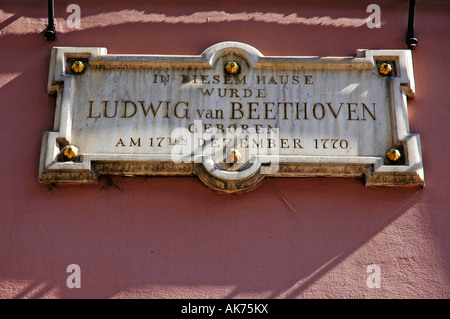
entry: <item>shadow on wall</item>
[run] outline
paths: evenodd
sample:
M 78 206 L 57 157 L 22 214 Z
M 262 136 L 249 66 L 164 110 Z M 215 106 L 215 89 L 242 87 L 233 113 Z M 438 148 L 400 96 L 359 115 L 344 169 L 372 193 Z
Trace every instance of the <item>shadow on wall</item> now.
M 398 189 L 394 192 L 387 189 L 365 188 L 359 180 L 319 179 L 269 179 L 255 190 L 241 195 L 222 195 L 208 189 L 195 178 L 124 178 L 116 177 L 111 180 L 101 178 L 100 184 L 75 190 L 70 186 L 41 189 L 39 198 L 33 198 L 34 211 L 26 207 L 11 210 L 15 215 L 7 231 L 8 256 L 3 257 L 1 269 L 2 279 L 8 281 L 23 281 L 23 286 L 17 285 L 13 298 L 247 298 L 307 298 L 311 288 L 320 289 L 322 297 L 363 297 L 355 287 L 366 288 L 366 266 L 375 262 L 386 268 L 390 253 L 386 251 L 386 243 L 382 242 L 381 247 L 372 242 L 373 238 L 414 206 L 420 199 L 421 191 L 415 188 Z M 81 289 L 68 289 L 66 267 L 75 263 L 81 267 Z M 401 235 L 388 244 L 393 254 L 397 250 L 401 252 L 403 240 Z M 76 209 L 65 209 L 63 204 L 76 198 Z
M 72 12 L 65 12 L 69 3 L 55 3 L 56 30 L 59 36 L 53 46 L 103 46 L 116 53 L 199 54 L 212 44 L 224 41 L 240 41 L 254 46 L 266 55 L 274 55 L 282 53 L 277 49 L 282 47 L 285 55 L 353 55 L 357 49 L 369 47 L 373 49 L 402 46 L 407 16 L 407 2 L 392 1 L 383 3 L 383 13 L 382 28 L 368 28 L 366 22 L 370 14 L 366 10 L 371 1 L 357 1 L 353 4 L 335 5 L 331 9 L 328 1 L 318 1 L 313 4 L 299 5 L 297 1 L 287 1 L 282 5 L 268 1 L 267 3 L 243 3 L 239 1 L 192 1 L 183 5 L 170 5 L 163 1 L 153 1 L 151 7 L 146 1 L 133 1 L 133 6 L 126 2 L 112 2 L 103 1 L 92 3 L 81 0 L 77 2 L 81 12 L 81 29 L 72 29 L 67 26 L 66 20 Z M 6 19 L 1 24 L 4 34 L 17 36 L 29 33 L 44 32 L 47 25 L 47 5 L 25 4 L 12 4 L 4 10 Z M 393 42 L 387 43 L 386 33 L 396 35 Z M 16 28 L 13 24 L 28 24 L 27 28 Z M 404 21 L 398 17 L 398 12 L 405 14 Z M 319 32 L 324 41 L 316 41 Z M 338 46 L 331 44 L 336 40 L 340 41 Z M 374 37 L 379 43 L 374 46 Z M 327 37 L 322 37 L 325 30 Z M 292 36 L 297 35 L 294 42 Z

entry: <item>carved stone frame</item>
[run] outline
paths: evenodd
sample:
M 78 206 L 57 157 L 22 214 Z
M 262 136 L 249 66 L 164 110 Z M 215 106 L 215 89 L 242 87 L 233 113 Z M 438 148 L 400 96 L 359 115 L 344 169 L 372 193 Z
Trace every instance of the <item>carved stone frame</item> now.
M 264 56 L 256 49 L 246 44 L 235 42 L 223 42 L 209 47 L 201 55 L 185 56 L 145 55 L 110 55 L 105 48 L 54 47 L 51 53 L 48 83 L 48 93 L 56 96 L 54 129 L 43 133 L 38 179 L 40 183 L 95 183 L 100 175 L 125 175 L 144 176 L 153 175 L 176 176 L 196 175 L 207 185 L 217 190 L 231 193 L 250 189 L 263 180 L 264 176 L 289 177 L 364 177 L 366 186 L 384 186 L 425 185 L 419 134 L 410 134 L 408 117 L 407 100 L 414 98 L 415 92 L 411 50 L 358 50 L 355 57 L 274 57 Z M 247 174 L 240 172 L 218 175 L 211 172 L 207 162 L 175 164 L 169 156 L 139 155 L 80 155 L 76 161 L 59 161 L 59 155 L 63 146 L 71 143 L 71 115 L 73 111 L 74 74 L 69 71 L 68 60 L 73 59 L 82 59 L 87 62 L 90 68 L 137 68 L 176 67 L 188 64 L 204 68 L 211 68 L 221 56 L 231 53 L 245 59 L 252 69 L 262 69 L 266 68 L 312 70 L 322 69 L 343 70 L 373 70 L 382 62 L 392 63 L 395 68 L 390 80 L 391 117 L 395 144 L 403 150 L 405 160 L 403 165 L 384 165 L 384 158 L 355 156 L 342 157 L 322 156 L 312 157 L 296 156 L 294 160 L 280 157 L 278 172 L 266 176 L 260 173 L 260 165 Z

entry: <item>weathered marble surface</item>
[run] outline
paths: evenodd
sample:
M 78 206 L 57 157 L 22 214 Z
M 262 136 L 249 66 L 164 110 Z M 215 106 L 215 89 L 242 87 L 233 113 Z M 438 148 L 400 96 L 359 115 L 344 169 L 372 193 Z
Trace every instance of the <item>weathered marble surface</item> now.
M 199 56 L 111 55 L 103 48 L 77 48 L 55 47 L 52 51 L 48 88 L 49 94 L 58 94 L 54 129 L 43 134 L 39 182 L 95 182 L 98 174 L 171 175 L 196 174 L 211 187 L 229 192 L 251 188 L 266 176 L 365 176 L 367 186 L 423 185 L 423 171 L 419 136 L 408 132 L 407 98 L 414 98 L 414 85 L 411 53 L 407 50 L 358 50 L 356 57 L 265 57 L 253 47 L 238 42 L 223 42 L 210 47 Z M 60 150 L 66 144 L 76 145 L 81 155 L 74 161 L 61 161 Z M 394 166 L 384 157 L 390 147 L 400 147 L 404 157 Z M 82 74 L 73 74 L 69 64 L 78 59 L 86 60 L 87 68 Z M 390 77 L 379 74 L 377 64 L 388 61 L 395 69 Z M 238 150 L 241 157 L 237 163 L 225 163 L 226 152 L 231 148 Z M 228 61 L 236 61 L 240 67 L 239 74 L 229 75 L 224 67 Z

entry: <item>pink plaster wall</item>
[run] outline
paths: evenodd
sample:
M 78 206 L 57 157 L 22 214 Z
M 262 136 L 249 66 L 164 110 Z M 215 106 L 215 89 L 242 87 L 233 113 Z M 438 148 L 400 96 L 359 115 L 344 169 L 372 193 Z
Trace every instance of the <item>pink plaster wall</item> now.
M 47 21 L 46 1 L 5 1 L 0 6 L 0 298 L 449 298 L 449 268 L 449 112 L 448 101 L 449 3 L 445 1 L 418 1 L 416 12 L 416 34 L 420 42 L 413 54 L 417 96 L 409 105 L 411 132 L 421 134 L 426 184 L 425 188 L 367 188 L 358 179 L 270 178 L 252 192 L 238 195 L 223 195 L 210 190 L 195 177 L 137 178 L 113 177 L 111 185 L 106 177 L 101 177 L 97 186 L 49 186 L 36 183 L 42 131 L 53 128 L 54 100 L 45 93 L 51 46 L 104 46 L 112 53 L 198 54 L 214 43 L 230 40 L 251 44 L 266 55 L 354 55 L 357 49 L 403 49 L 407 21 L 408 1 L 286 1 L 114 1 L 56 1 L 58 41 L 47 43 L 43 36 Z M 66 8 L 71 2 L 81 6 L 82 30 L 72 30 L 65 26 Z M 378 2 L 382 11 L 382 28 L 370 30 L 365 24 L 366 6 Z M 81 268 L 81 289 L 68 289 L 66 266 L 77 263 Z M 377 263 L 381 268 L 381 289 L 368 289 L 366 267 Z

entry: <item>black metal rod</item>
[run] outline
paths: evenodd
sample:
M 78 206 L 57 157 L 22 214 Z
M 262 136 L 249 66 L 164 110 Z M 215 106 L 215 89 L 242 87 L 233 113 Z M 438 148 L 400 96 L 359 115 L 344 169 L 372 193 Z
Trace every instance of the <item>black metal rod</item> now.
M 52 42 L 56 40 L 56 32 L 54 24 L 54 0 L 48 0 L 48 26 L 44 34 L 48 41 L 52 41 Z
M 418 44 L 418 40 L 414 35 L 414 28 L 415 8 L 415 0 L 410 0 L 409 5 L 408 26 L 407 32 L 406 43 L 410 49 L 414 49 L 417 45 Z

